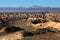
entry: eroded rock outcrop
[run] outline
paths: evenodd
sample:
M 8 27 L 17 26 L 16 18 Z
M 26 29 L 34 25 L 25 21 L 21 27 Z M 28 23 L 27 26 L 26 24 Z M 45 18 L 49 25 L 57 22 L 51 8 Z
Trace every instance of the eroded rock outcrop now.
M 21 31 L 22 29 L 23 33 L 21 34 L 23 37 L 26 37 L 26 36 L 34 36 L 34 35 L 40 35 L 40 34 L 50 33 L 51 31 L 52 33 L 60 33 L 60 16 L 59 16 L 60 14 L 57 15 L 57 14 L 8 14 L 8 15 L 7 14 L 4 14 L 4 15 L 0 15 L 1 17 L 0 19 L 1 19 L 0 25 L 1 24 L 0 27 L 2 29 L 4 28 L 4 30 L 0 32 L 5 32 L 8 33 L 9 35 L 11 35 L 11 36 L 15 36 L 15 33 L 18 32 L 17 34 L 19 34 L 19 32 L 18 31 Z M 7 37 L 7 36 L 5 36 L 2 38 Z M 11 34 L 9 34 L 9 31 Z M 2 27 L 2 28 L 1 27 Z M 13 34 L 12 33 L 13 33 Z M 12 35 L 11 34 L 12 34 Z M 25 35 L 26 34 L 26 35 Z M 8 36 L 9 37 L 9 36 Z M 21 36 L 20 37 L 21 37 Z M 19 38 L 19 37 L 18 37 Z

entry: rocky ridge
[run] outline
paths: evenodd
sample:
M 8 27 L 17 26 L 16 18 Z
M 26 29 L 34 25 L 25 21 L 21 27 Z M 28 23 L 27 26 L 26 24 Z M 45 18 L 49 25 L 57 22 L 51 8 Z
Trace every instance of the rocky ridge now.
M 1 29 L 0 33 L 1 37 L 0 38 L 2 40 L 25 40 L 30 39 L 30 40 L 34 39 L 35 37 L 36 35 L 38 38 L 39 34 L 40 36 L 45 34 L 46 36 L 47 32 L 49 34 L 49 33 L 53 33 L 53 39 L 55 35 L 57 37 L 59 38 L 60 36 L 58 36 L 60 33 L 60 14 L 58 14 L 52 13 L 54 14 L 48 13 L 50 14 L 47 13 L 45 14 L 0 14 L 0 31 Z M 21 36 L 18 35 L 22 34 L 21 35 Z M 21 38 L 21 39 L 18 38 L 22 37 Z M 16 38 L 15 36 L 16 34 Z M 57 33 L 57 34 L 56 35 L 56 33 Z M 3 36 L 3 34 L 4 34 L 4 35 Z M 18 37 L 17 38 L 17 36 L 18 36 Z M 51 36 L 49 36 L 49 37 L 50 37 Z M 7 37 L 8 37 L 8 38 L 7 39 Z M 31 39 L 31 38 L 32 38 L 33 39 Z M 37 40 L 37 39 L 36 38 L 36 40 Z M 33 37 L 34 37 L 34 38 L 33 38 Z

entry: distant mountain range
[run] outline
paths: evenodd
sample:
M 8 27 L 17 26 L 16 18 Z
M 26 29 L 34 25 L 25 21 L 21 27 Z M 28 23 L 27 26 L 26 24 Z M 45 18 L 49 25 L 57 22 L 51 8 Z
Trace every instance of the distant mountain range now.
M 26 11 L 26 12 L 29 11 L 30 12 L 30 11 L 35 11 L 35 12 L 59 12 L 60 13 L 60 8 L 57 8 L 57 7 L 41 7 L 41 6 L 32 6 L 32 7 L 25 8 L 25 7 L 0 7 L 0 13 L 3 10 L 3 11 L 5 10 L 6 12 L 8 10 L 12 11 L 13 9 L 15 11 L 17 10 L 17 11 L 22 11 L 23 12 L 24 11 L 24 12 Z M 22 11 L 22 10 L 24 10 Z

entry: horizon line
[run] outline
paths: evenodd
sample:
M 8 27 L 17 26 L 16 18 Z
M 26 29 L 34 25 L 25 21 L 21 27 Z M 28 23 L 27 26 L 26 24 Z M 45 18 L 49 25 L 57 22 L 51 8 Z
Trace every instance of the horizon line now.
M 1 7 L 21 7 L 26 8 L 33 7 L 37 6 L 35 7 L 45 7 L 56 8 L 60 8 L 60 7 L 56 7 L 50 6 L 40 6 L 34 5 L 36 6 L 0 6 Z

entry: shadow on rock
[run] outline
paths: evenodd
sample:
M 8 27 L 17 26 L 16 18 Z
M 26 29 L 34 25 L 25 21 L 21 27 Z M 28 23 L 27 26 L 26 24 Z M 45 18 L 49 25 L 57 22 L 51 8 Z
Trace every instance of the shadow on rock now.
M 5 31 L 8 33 L 12 33 L 17 31 L 24 30 L 24 29 L 17 27 L 13 26 L 10 26 L 6 27 Z
M 38 28 L 37 31 L 38 33 L 43 34 L 52 32 L 53 33 L 58 33 L 60 32 L 56 29 L 51 27 L 46 27 L 48 28 Z

